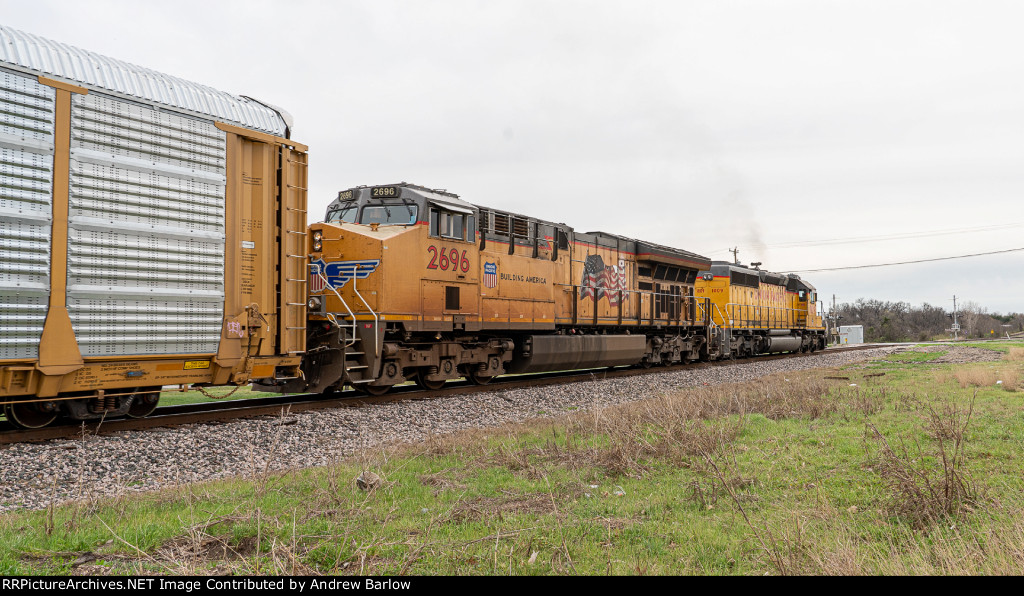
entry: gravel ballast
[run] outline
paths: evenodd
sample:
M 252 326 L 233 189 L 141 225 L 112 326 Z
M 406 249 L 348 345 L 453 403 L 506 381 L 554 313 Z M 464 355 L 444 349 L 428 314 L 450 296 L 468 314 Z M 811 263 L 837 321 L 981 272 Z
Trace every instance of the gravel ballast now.
M 109 436 L 89 436 L 76 440 L 62 440 L 41 444 L 17 444 L 0 448 L 3 465 L 0 478 L 0 511 L 44 508 L 50 503 L 160 489 L 186 483 L 261 473 L 266 469 L 277 470 L 327 465 L 341 458 L 384 443 L 421 441 L 431 435 L 516 422 L 541 416 L 558 416 L 572 410 L 596 408 L 659 396 L 682 388 L 752 380 L 772 373 L 840 366 L 886 355 L 900 348 L 887 348 L 819 355 L 815 357 L 743 362 L 728 366 L 687 369 L 659 374 L 588 381 L 561 385 L 457 395 L 443 399 L 389 403 L 369 407 L 332 409 L 289 414 L 287 420 L 264 418 L 145 431 L 129 431 Z

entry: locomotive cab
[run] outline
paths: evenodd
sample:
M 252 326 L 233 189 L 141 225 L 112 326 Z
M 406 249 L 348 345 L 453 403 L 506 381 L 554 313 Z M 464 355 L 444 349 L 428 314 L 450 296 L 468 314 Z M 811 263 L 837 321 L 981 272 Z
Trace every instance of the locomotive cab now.
M 383 393 L 392 385 L 412 380 L 429 389 L 461 376 L 480 383 L 504 372 L 504 363 L 511 359 L 512 343 L 502 338 L 480 335 L 480 251 L 477 245 L 479 208 L 448 192 L 405 183 L 391 185 L 358 187 L 342 191 L 327 209 L 326 222 L 310 224 L 308 322 L 307 340 L 311 354 L 305 360 L 303 378 L 276 390 L 332 391 L 347 385 L 371 394 Z

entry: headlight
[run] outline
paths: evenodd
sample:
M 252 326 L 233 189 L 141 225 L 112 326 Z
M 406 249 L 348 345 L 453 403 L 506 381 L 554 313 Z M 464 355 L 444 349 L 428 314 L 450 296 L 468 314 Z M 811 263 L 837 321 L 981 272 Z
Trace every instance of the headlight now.
M 310 297 L 307 303 L 308 310 L 313 311 L 321 311 L 322 299 L 319 297 Z
M 320 252 L 322 249 L 322 245 L 323 235 L 322 231 L 317 230 L 312 234 L 313 242 L 313 252 Z

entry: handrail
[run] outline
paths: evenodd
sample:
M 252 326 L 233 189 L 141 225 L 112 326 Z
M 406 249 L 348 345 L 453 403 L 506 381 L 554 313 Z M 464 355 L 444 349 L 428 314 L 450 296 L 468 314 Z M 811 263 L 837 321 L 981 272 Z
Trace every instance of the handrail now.
M 328 281 L 322 270 L 322 267 L 316 263 L 309 263 L 308 266 L 312 274 L 317 275 L 323 282 L 325 288 L 329 288 L 339 300 L 344 308 L 348 311 L 349 315 L 352 319 L 352 331 L 351 336 L 346 338 L 347 343 L 345 345 L 346 348 L 355 343 L 356 325 L 356 316 L 336 289 Z M 325 314 L 332 323 L 340 329 L 343 327 L 337 320 L 333 313 L 325 310 Z
M 804 310 L 785 307 L 765 306 L 734 303 L 729 303 L 725 305 L 730 315 L 730 321 L 746 326 L 773 328 L 793 327 L 800 324 L 800 316 L 803 315 L 805 319 L 804 324 L 806 325 L 807 314 Z M 767 309 L 767 316 L 762 315 Z M 753 310 L 753 316 L 750 315 Z
M 367 302 L 358 291 L 356 283 L 358 278 L 358 271 L 361 267 L 361 265 L 356 265 L 354 274 L 352 280 L 353 285 L 352 290 L 358 298 L 362 301 L 368 312 L 372 314 L 374 318 L 375 346 L 375 356 L 379 356 L 381 352 L 379 325 L 379 318 L 376 312 L 371 308 Z M 355 317 L 353 314 L 353 326 L 355 331 Z

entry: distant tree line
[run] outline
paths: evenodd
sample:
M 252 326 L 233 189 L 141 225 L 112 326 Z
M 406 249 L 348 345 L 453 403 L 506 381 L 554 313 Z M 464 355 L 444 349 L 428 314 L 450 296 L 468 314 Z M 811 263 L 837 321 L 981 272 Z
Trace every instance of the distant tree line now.
M 925 341 L 952 337 L 952 311 L 925 303 L 916 308 L 905 302 L 892 302 L 860 298 L 854 302 L 837 305 L 835 314 L 839 316 L 838 325 L 863 325 L 865 342 Z M 988 313 L 987 309 L 972 301 L 965 301 L 957 307 L 957 319 L 960 326 L 959 337 L 966 338 L 1005 337 L 1007 333 L 1012 334 L 1024 332 L 1024 313 L 1001 314 L 997 313 Z

